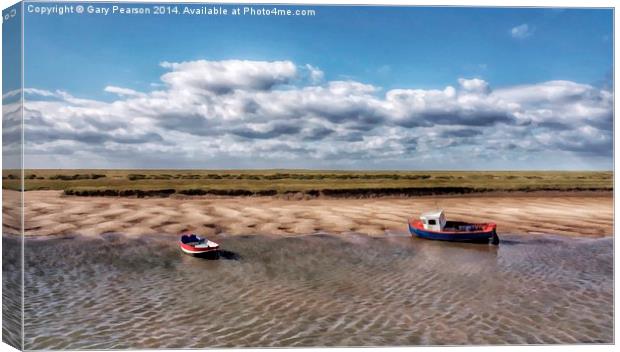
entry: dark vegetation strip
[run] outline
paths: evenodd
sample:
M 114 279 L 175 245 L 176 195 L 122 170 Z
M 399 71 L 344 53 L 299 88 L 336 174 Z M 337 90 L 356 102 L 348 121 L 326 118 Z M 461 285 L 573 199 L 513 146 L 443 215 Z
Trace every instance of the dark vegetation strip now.
M 417 180 L 422 180 L 429 179 L 433 176 L 424 174 L 416 175 L 379 173 L 377 174 L 361 173 L 357 174 L 350 173 L 336 174 L 325 174 L 311 173 L 307 174 L 299 173 L 280 173 L 260 175 L 243 173 L 238 174 L 232 173 L 226 174 L 140 174 L 128 174 L 127 179 L 131 181 L 150 180 L 161 180 L 184 179 L 194 180 L 199 179 L 224 180 L 228 179 L 249 180 L 284 180 L 288 179 L 297 180 L 314 180 L 331 179 L 338 180 L 361 179 L 367 180 L 388 179 Z M 441 179 L 450 179 L 453 177 L 440 176 Z
M 127 180 L 131 181 L 154 180 L 197 180 L 201 179 L 214 180 L 284 180 L 288 179 L 297 180 L 321 180 L 325 179 L 342 180 L 352 180 L 356 179 L 369 180 L 391 179 L 394 180 L 423 180 L 430 179 L 432 175 L 382 174 L 368 174 L 364 173 L 356 174 L 302 174 L 280 173 L 259 175 L 243 173 L 237 174 L 233 173 L 225 174 L 140 174 L 131 173 L 126 175 Z M 105 178 L 106 174 L 55 174 L 46 176 L 30 173 L 26 173 L 24 177 L 27 180 L 61 180 L 65 181 L 78 180 L 95 180 L 101 178 Z M 19 174 L 10 173 L 1 178 L 5 180 L 17 180 L 20 178 Z M 452 179 L 457 178 L 450 176 L 438 176 L 437 179 Z
M 43 176 L 39 176 L 35 174 L 27 174 L 23 177 L 27 180 L 61 180 L 65 181 L 76 180 L 93 180 L 107 177 L 103 174 L 83 174 L 63 175 L 59 174 L 48 176 L 47 178 Z M 4 180 L 15 180 L 19 179 L 19 175 L 15 174 L 9 174 L 1 178 Z
M 451 195 L 496 192 L 527 192 L 550 191 L 572 192 L 581 191 L 613 191 L 613 188 L 589 187 L 571 187 L 567 188 L 551 187 L 527 187 L 508 189 L 461 187 L 410 187 L 406 188 L 372 188 L 350 189 L 329 189 L 294 191 L 262 190 L 253 191 L 245 189 L 192 189 L 178 190 L 172 189 L 138 190 L 96 189 L 65 189 L 64 194 L 69 196 L 118 197 L 135 197 L 139 198 L 150 197 L 168 197 L 174 194 L 188 196 L 256 196 L 301 195 L 314 198 L 319 197 L 348 198 L 367 198 L 397 196 L 407 196 L 405 197 L 436 195 Z

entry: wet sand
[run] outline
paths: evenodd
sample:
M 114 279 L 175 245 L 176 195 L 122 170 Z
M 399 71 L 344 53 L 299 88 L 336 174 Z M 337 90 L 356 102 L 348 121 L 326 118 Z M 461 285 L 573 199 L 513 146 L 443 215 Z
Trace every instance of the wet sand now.
M 571 238 L 563 236 L 504 235 L 501 245 L 445 243 L 395 235 L 378 238 L 364 235 L 250 236 L 217 235 L 213 238 L 225 248 L 220 260 L 204 260 L 182 254 L 169 236 L 126 236 L 109 234 L 101 237 L 81 237 L 74 239 L 26 239 L 25 304 L 25 349 L 85 349 L 332 346 L 384 346 L 466 344 L 538 344 L 613 343 L 613 239 Z M 10 247 L 18 245 L 14 239 L 5 239 L 4 245 L 11 254 Z M 20 280 L 17 275 L 7 275 L 6 280 Z
M 26 236 L 80 235 L 95 236 L 107 233 L 122 233 L 128 235 L 159 234 L 176 234 L 186 231 L 194 231 L 207 235 L 223 233 L 235 235 L 255 234 L 276 235 L 300 235 L 321 232 L 340 234 L 353 232 L 376 236 L 392 232 L 407 233 L 407 219 L 429 209 L 444 208 L 451 219 L 477 222 L 490 221 L 498 223 L 498 233 L 533 234 L 555 234 L 573 236 L 604 237 L 613 235 L 613 198 L 611 193 L 557 193 L 526 195 L 522 194 L 396 198 L 287 200 L 269 197 L 189 198 L 147 198 L 85 197 L 63 196 L 59 191 L 30 191 L 25 193 Z M 6 216 L 4 227 L 6 233 L 16 232 L 10 226 L 11 216 Z M 16 193 L 5 189 L 4 193 Z

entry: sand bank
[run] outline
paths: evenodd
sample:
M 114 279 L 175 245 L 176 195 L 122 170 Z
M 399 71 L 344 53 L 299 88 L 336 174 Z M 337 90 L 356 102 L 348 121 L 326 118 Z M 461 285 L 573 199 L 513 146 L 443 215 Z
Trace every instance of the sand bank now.
M 544 233 L 564 235 L 601 237 L 613 235 L 613 198 L 611 193 L 583 194 L 491 195 L 439 197 L 353 199 L 328 199 L 288 200 L 269 197 L 189 198 L 119 198 L 63 196 L 61 191 L 30 191 L 25 193 L 25 230 L 27 236 L 72 235 L 97 235 L 114 232 L 130 235 L 155 233 L 176 234 L 186 231 L 195 231 L 206 235 L 224 232 L 231 235 L 251 234 L 290 235 L 320 232 L 338 233 L 357 232 L 377 236 L 390 232 L 407 233 L 407 219 L 428 210 L 440 207 L 446 210 L 449 218 L 470 221 L 492 221 L 498 223 L 498 233 L 531 234 Z M 13 233 L 8 200 L 16 198 L 17 192 L 4 190 L 5 210 L 4 233 Z

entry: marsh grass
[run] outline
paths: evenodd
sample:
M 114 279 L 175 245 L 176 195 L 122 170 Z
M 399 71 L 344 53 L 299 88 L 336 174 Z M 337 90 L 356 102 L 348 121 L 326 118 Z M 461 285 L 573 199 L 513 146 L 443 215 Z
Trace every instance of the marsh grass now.
M 67 195 L 142 196 L 166 196 L 177 193 L 187 195 L 202 195 L 206 194 L 239 196 L 301 193 L 313 196 L 323 195 L 334 196 L 376 195 L 463 193 L 497 191 L 589 191 L 613 189 L 613 171 L 578 172 L 564 171 L 351 171 L 307 170 L 73 170 L 24 170 L 25 190 L 63 190 Z M 18 190 L 20 183 L 18 170 L 3 170 L 3 188 Z

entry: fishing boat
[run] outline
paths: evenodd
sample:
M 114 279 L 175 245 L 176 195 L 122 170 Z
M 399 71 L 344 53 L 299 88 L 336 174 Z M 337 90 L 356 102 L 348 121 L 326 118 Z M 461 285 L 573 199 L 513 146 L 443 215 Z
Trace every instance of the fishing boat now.
M 499 239 L 496 232 L 496 223 L 471 223 L 459 221 L 448 221 L 443 210 L 436 211 L 422 214 L 419 219 L 412 218 L 409 222 L 409 229 L 411 234 L 426 239 L 450 241 L 463 242 L 483 242 L 491 240 L 491 244 L 499 244 Z
M 219 256 L 219 244 L 216 243 L 205 238 L 200 237 L 195 234 L 185 234 L 181 236 L 179 242 L 179 246 L 184 253 L 195 256 Z

